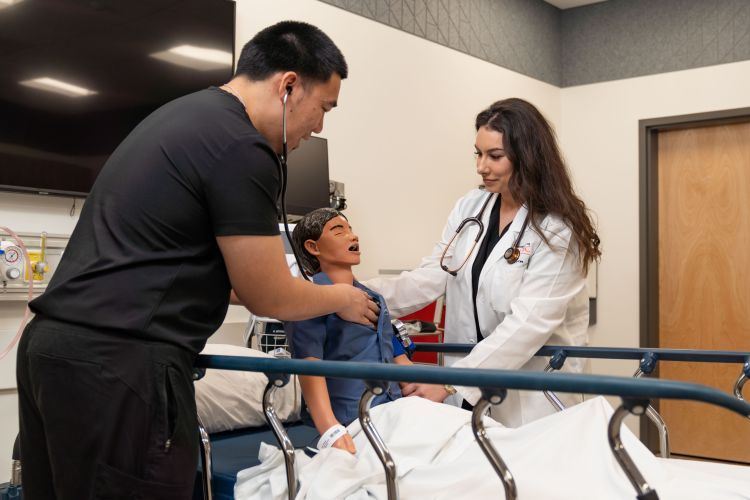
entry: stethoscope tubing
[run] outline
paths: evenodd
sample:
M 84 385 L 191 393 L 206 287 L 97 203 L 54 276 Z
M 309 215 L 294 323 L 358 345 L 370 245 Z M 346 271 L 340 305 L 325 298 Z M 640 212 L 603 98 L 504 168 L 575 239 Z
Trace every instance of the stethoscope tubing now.
M 484 224 L 481 220 L 488 205 L 494 194 L 489 192 L 486 198 L 476 216 L 468 217 L 461 221 L 453 236 L 446 246 L 441 256 L 439 267 L 451 275 L 455 277 L 468 261 L 474 250 L 477 244 L 482 237 L 485 229 Z M 478 224 L 479 229 L 471 248 L 463 261 L 458 268 L 451 270 L 443 263 L 446 253 L 450 247 L 457 238 L 466 225 L 472 223 Z M 521 230 L 516 237 L 514 243 L 504 252 L 503 256 L 508 264 L 514 264 L 520 257 L 520 250 L 518 246 L 528 226 L 529 217 L 531 210 L 529 209 L 525 215 Z
M 311 281 L 310 277 L 306 273 L 299 257 L 296 247 L 293 242 L 291 233 L 288 225 L 285 199 L 286 195 L 288 168 L 287 163 L 288 155 L 287 132 L 286 115 L 287 117 L 287 102 L 290 92 L 288 89 L 282 100 L 283 105 L 282 118 L 282 153 L 279 157 L 279 164 L 278 162 L 281 183 L 281 187 L 279 195 L 280 201 L 282 219 L 285 231 L 287 237 L 301 276 L 307 281 Z

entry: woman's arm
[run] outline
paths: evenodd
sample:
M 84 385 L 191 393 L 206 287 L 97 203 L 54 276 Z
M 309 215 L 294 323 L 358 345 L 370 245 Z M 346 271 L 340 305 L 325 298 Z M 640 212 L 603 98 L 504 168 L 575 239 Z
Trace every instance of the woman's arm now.
M 394 362 L 395 364 L 404 365 L 411 365 L 413 364 L 409 358 L 404 354 L 394 357 Z
M 405 365 L 403 366 L 411 365 L 413 364 L 406 354 L 400 354 L 402 355 L 395 356 L 394 359 L 394 363 L 400 365 Z M 399 382 L 399 387 L 400 387 L 402 391 L 407 384 L 407 383 L 403 382 Z
M 321 435 L 334 426 L 339 424 L 333 412 L 327 387 L 325 378 L 316 376 L 300 376 L 300 382 L 304 398 L 311 415 L 316 428 Z M 345 450 L 355 455 L 356 450 L 351 436 L 347 433 L 332 444 L 333 447 Z M 308 357 L 307 360 L 319 360 L 318 358 Z
M 403 396 L 419 396 L 437 402 L 442 402 L 449 394 L 446 389 L 446 385 L 434 384 L 421 384 L 402 382 L 398 382 Z M 404 353 L 395 357 L 394 358 L 394 363 L 400 365 L 414 365 L 411 361 Z
M 377 277 L 363 282 L 367 287 L 371 288 L 383 296 L 390 310 L 393 317 L 400 317 L 423 308 L 445 294 L 448 274 L 440 268 L 440 260 L 443 252 L 448 244 L 455 234 L 456 229 L 463 219 L 462 213 L 469 211 L 465 205 L 474 203 L 477 194 L 473 192 L 458 201 L 451 212 L 441 235 L 441 240 L 436 243 L 431 254 L 423 259 L 418 268 L 411 271 L 406 271 L 395 277 Z M 451 262 L 453 246 L 446 253 L 445 262 Z

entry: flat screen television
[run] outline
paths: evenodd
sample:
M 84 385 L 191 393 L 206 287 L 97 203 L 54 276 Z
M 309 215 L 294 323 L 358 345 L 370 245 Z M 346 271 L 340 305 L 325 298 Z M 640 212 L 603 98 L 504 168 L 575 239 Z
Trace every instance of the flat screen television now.
M 233 68 L 235 2 L 226 0 L 22 0 L 15 2 L 0 2 L 0 189 L 67 196 L 85 197 L 108 156 L 132 129 L 153 110 L 173 99 L 230 80 Z
M 303 140 L 298 148 L 289 153 L 287 190 L 286 199 L 287 215 L 292 216 L 301 216 L 315 209 L 330 206 L 329 187 L 329 172 L 327 139 L 317 137 L 311 137 L 307 140 Z

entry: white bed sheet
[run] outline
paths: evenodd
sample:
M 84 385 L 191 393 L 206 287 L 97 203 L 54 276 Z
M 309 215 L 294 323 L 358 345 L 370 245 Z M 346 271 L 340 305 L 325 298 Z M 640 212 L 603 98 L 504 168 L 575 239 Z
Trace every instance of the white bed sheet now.
M 489 418 L 485 418 L 488 434 L 513 474 L 520 499 L 597 499 L 634 499 L 635 491 L 617 464 L 608 446 L 606 428 L 613 410 L 604 398 L 596 398 L 516 429 L 506 428 Z M 376 407 L 370 412 L 374 422 L 397 463 L 399 493 L 401 499 L 464 499 L 503 498 L 502 484 L 476 443 L 471 432 L 470 413 L 449 405 L 437 404 L 418 398 L 403 398 L 395 402 Z M 312 459 L 297 451 L 300 486 L 297 499 L 387 499 L 383 468 L 357 423 L 348 426 L 358 450 L 356 457 L 338 449 L 326 449 Z M 627 429 L 622 429 L 622 439 L 631 456 L 649 482 L 657 489 L 660 499 L 750 499 L 750 480 L 723 474 L 716 474 L 704 467 L 700 473 L 678 460 L 665 462 L 656 457 Z M 286 479 L 282 453 L 271 446 L 263 446 L 260 453 L 261 465 L 239 472 L 235 489 L 235 499 L 281 500 L 286 498 Z
M 750 484 L 750 466 L 746 466 L 735 464 L 728 464 L 719 462 L 670 458 L 670 459 L 659 458 L 659 461 L 666 467 L 671 468 L 676 466 L 680 471 L 692 471 L 693 474 L 708 474 L 715 477 L 719 477 L 744 482 Z

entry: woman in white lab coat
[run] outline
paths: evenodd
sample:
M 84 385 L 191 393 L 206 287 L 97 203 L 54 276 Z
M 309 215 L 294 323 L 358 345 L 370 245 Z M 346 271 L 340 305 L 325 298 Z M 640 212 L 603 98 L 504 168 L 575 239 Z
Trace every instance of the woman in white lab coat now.
M 417 269 L 393 278 L 375 278 L 366 284 L 383 295 L 393 316 L 400 316 L 424 307 L 442 295 L 446 295 L 445 342 L 477 343 L 467 356 L 446 356 L 446 364 L 458 367 L 504 369 L 543 370 L 548 360 L 532 356 L 543 345 L 583 345 L 587 344 L 588 304 L 585 279 L 589 263 L 599 257 L 599 241 L 587 209 L 574 192 L 550 125 L 533 105 L 521 99 L 507 99 L 495 103 L 477 116 L 475 149 L 477 173 L 482 177 L 483 189 L 474 189 L 457 202 L 449 217 L 440 241 Z M 541 392 L 509 391 L 507 400 L 493 410 L 493 417 L 509 426 L 518 426 L 553 412 L 553 408 Z M 462 400 L 474 405 L 479 397 L 479 389 L 423 384 L 409 384 L 402 393 L 461 405 Z M 582 372 L 585 363 L 571 358 L 563 369 Z M 559 395 L 565 404 L 577 402 L 575 397 Z

